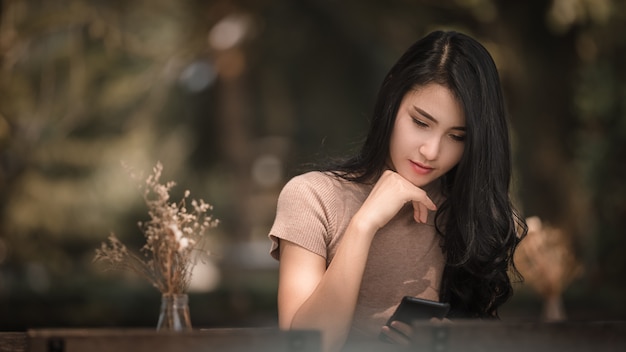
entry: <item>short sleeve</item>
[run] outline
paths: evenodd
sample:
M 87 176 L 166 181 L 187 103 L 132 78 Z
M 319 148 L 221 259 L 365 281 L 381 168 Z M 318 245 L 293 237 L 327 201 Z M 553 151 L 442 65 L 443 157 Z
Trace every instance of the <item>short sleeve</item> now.
M 275 259 L 279 259 L 279 239 L 283 239 L 294 243 L 324 258 L 328 258 L 327 247 L 336 228 L 337 204 L 334 188 L 329 176 L 319 172 L 310 172 L 293 178 L 284 186 L 278 198 L 276 216 L 274 223 L 268 236 L 272 241 L 270 253 Z

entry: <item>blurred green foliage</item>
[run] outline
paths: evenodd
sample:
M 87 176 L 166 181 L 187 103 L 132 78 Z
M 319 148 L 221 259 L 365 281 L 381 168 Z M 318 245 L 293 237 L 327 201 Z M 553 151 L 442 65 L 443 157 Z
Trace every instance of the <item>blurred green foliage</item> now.
M 120 162 L 147 172 L 159 159 L 165 166 L 163 180 L 176 180 L 179 194 L 187 190 L 214 205 L 221 226 L 213 232 L 214 267 L 220 280 L 211 290 L 191 293 L 192 322 L 197 326 L 267 325 L 275 322 L 276 264 L 269 258 L 267 232 L 272 223 L 277 195 L 287 178 L 307 168 L 305 163 L 354 151 L 364 134 L 376 91 L 385 72 L 408 45 L 431 30 L 440 28 L 461 30 L 476 37 L 490 49 L 499 66 L 510 113 L 515 145 L 515 198 L 526 216 L 536 215 L 569 234 L 586 271 L 565 294 L 565 305 L 572 319 L 624 318 L 625 269 L 626 185 L 626 39 L 626 4 L 616 0 L 445 1 L 217 0 L 213 1 L 123 0 L 2 0 L 0 26 L 0 330 L 17 330 L 41 326 L 156 326 L 159 293 L 136 278 L 102 272 L 91 263 L 95 249 L 112 230 L 127 242 L 140 247 L 142 238 L 135 223 L 147 216 L 140 196 Z M 503 314 L 512 317 L 539 316 L 538 298 L 522 286 Z

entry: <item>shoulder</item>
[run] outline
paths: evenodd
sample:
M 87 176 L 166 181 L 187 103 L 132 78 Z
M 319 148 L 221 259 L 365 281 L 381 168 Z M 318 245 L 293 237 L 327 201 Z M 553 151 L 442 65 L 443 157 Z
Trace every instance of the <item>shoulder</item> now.
M 284 208 L 293 208 L 288 211 L 292 211 L 296 207 L 314 208 L 318 214 L 324 214 L 324 217 L 334 224 L 335 221 L 341 221 L 345 218 L 351 218 L 354 213 L 358 210 L 367 197 L 373 186 L 361 184 L 356 182 L 348 181 L 329 172 L 314 171 L 299 175 L 291 179 L 284 187 L 279 197 L 278 204 L 278 210 L 287 210 Z
M 283 188 L 280 196 L 284 196 L 292 193 L 296 193 L 300 194 L 304 193 L 315 194 L 319 196 L 333 196 L 344 187 L 346 182 L 339 179 L 333 175 L 327 172 L 312 171 L 294 177 L 287 182 Z
M 315 171 L 299 175 L 294 177 L 287 182 L 280 193 L 277 204 L 275 221 L 270 231 L 270 237 L 273 241 L 271 253 L 275 258 L 279 258 L 279 239 L 284 239 L 292 242 L 314 253 L 326 258 L 328 245 L 337 232 L 337 214 L 342 212 L 342 199 L 339 195 L 339 182 L 333 175 L 322 172 Z
M 277 211 L 281 212 L 285 211 L 291 213 L 299 214 L 301 216 L 307 213 L 312 212 L 326 219 L 332 226 L 339 217 L 345 216 L 346 212 L 355 212 L 368 194 L 367 188 L 360 184 L 343 179 L 329 172 L 311 171 L 294 177 L 287 182 L 283 188 L 278 199 Z
M 330 186 L 334 184 L 339 181 L 335 176 L 328 172 L 316 171 L 311 171 L 296 176 L 291 179 L 287 184 L 309 185 L 322 186 Z

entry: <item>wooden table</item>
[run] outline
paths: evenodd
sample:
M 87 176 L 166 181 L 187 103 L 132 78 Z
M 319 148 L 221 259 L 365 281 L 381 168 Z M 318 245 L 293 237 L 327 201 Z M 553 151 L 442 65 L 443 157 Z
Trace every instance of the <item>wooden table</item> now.
M 552 323 L 527 321 L 523 322 L 474 321 L 468 320 L 442 324 L 430 323 L 424 323 L 414 324 L 414 329 L 417 333 L 413 341 L 413 351 L 461 352 L 495 351 L 516 352 L 554 352 L 558 351 L 577 352 L 622 352 L 626 351 L 626 322 L 622 321 L 602 322 L 558 322 Z
M 187 332 L 157 332 L 153 329 L 38 329 L 20 333 L 0 333 L 0 352 L 127 352 L 169 352 L 178 351 L 193 352 L 208 351 L 241 352 L 253 351 L 266 352 L 320 352 L 320 337 L 317 331 L 291 331 L 287 332 L 269 328 L 243 328 L 241 329 L 199 329 Z
M 583 352 L 626 352 L 626 322 L 622 321 L 606 322 L 559 322 L 561 323 L 482 321 L 472 320 L 462 321 L 457 320 L 453 322 L 436 323 L 432 322 L 413 323 L 414 335 L 412 346 L 403 349 L 392 345 L 388 349 L 372 343 L 366 340 L 360 341 L 351 341 L 342 352 L 418 351 L 423 352 Z
M 0 352 L 25 352 L 27 349 L 27 342 L 26 333 L 22 332 L 0 332 Z
M 241 329 L 200 329 L 182 333 L 158 333 L 152 329 L 36 329 L 23 332 L 0 332 L 0 352 L 71 352 L 78 351 L 98 352 L 102 351 L 125 352 L 215 351 L 226 352 L 320 352 L 320 335 L 314 331 L 282 331 L 271 328 L 245 328 Z M 374 339 L 350 340 L 342 352 L 393 352 L 414 351 L 437 352 L 527 352 L 561 351 L 574 352 L 626 352 L 626 321 L 598 322 L 565 322 L 561 323 L 456 321 L 451 323 L 414 323 L 415 336 L 412 347 L 404 347 L 382 343 Z

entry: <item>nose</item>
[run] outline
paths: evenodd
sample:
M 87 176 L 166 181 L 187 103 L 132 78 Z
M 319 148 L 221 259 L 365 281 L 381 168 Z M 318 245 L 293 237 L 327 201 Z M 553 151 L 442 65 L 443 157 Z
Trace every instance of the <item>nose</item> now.
M 433 136 L 423 141 L 419 148 L 419 152 L 423 155 L 425 159 L 430 160 L 436 160 L 440 151 L 440 146 L 441 142 L 440 138 Z

